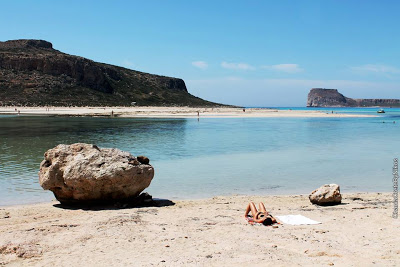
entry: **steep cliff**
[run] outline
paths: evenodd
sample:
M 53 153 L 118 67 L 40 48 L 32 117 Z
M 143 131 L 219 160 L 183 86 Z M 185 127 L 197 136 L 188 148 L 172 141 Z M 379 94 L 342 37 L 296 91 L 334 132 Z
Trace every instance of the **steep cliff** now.
M 15 105 L 38 106 L 50 105 L 61 106 L 127 106 L 134 102 L 138 105 L 169 106 L 215 106 L 219 104 L 203 100 L 188 93 L 185 82 L 181 79 L 149 74 L 120 67 L 96 62 L 80 57 L 66 54 L 54 49 L 51 43 L 43 40 L 13 40 L 0 43 L 0 105 Z
M 370 107 L 374 106 L 383 107 L 400 107 L 400 99 L 354 99 L 346 97 L 339 93 L 337 89 L 312 88 L 308 95 L 307 103 L 307 107 Z

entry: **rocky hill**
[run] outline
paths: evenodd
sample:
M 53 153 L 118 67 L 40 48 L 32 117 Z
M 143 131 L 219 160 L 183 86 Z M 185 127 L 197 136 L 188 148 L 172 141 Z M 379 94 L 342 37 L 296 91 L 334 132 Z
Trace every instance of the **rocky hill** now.
M 308 94 L 307 107 L 400 107 L 400 99 L 355 99 L 346 97 L 339 93 L 337 89 L 312 88 Z
M 0 43 L 0 105 L 33 106 L 44 106 L 48 105 L 59 106 L 128 106 L 135 102 L 139 106 L 218 106 L 218 104 L 203 100 L 188 93 L 185 82 L 181 79 L 149 74 L 120 67 L 96 62 L 88 59 L 63 53 L 54 49 L 51 43 L 43 40 L 13 40 Z

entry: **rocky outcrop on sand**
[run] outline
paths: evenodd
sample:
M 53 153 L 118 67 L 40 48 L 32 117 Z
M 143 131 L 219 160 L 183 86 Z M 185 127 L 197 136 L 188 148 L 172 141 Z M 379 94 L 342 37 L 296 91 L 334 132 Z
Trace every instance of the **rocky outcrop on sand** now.
M 326 184 L 311 192 L 309 196 L 309 200 L 314 204 L 321 205 L 331 205 L 340 204 L 342 199 L 342 198 L 339 185 L 335 184 Z
M 140 106 L 216 106 L 217 104 L 195 97 L 188 93 L 185 83 L 182 79 L 149 74 L 120 67 L 96 62 L 85 58 L 66 54 L 54 49 L 52 43 L 42 40 L 13 40 L 0 43 L 0 106 L 49 106 L 129 106 L 133 102 Z
M 307 107 L 371 107 L 375 106 L 384 107 L 400 107 L 400 99 L 355 99 L 346 97 L 340 93 L 339 93 L 337 89 L 314 88 L 309 91 L 307 102 Z
M 46 190 L 51 190 L 59 201 L 64 204 L 91 203 L 106 203 L 131 200 L 138 196 L 143 190 L 149 186 L 154 175 L 154 170 L 146 157 L 140 157 L 136 158 L 129 153 L 113 148 L 100 148 L 93 144 L 75 143 L 77 144 L 67 145 L 61 144 L 52 149 L 48 150 L 44 155 L 44 160 L 40 163 L 39 179 L 40 185 Z

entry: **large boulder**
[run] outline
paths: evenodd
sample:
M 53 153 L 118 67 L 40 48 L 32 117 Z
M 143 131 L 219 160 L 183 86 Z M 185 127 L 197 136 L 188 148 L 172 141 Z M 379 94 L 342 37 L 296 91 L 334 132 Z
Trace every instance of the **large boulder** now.
M 100 148 L 93 144 L 75 143 L 77 144 L 67 145 L 61 144 L 52 149 L 48 150 L 44 155 L 44 160 L 40 163 L 39 179 L 40 185 L 46 190 L 51 190 L 59 201 L 64 204 L 89 203 L 102 203 L 128 201 L 138 196 L 143 190 L 149 186 L 154 175 L 154 169 L 149 163 L 148 159 L 143 161 L 140 156 L 140 160 L 127 152 L 112 148 Z
M 309 200 L 314 204 L 321 205 L 331 205 L 340 204 L 342 199 L 342 198 L 339 185 L 335 184 L 326 184 L 311 192 L 309 196 Z

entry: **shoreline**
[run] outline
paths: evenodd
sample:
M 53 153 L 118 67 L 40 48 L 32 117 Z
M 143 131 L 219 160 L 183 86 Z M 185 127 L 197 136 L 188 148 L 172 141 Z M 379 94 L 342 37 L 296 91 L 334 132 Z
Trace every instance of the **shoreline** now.
M 225 194 L 213 196 L 207 196 L 195 198 L 185 197 L 180 198 L 158 197 L 153 197 L 154 200 L 168 200 L 180 202 L 181 201 L 202 201 L 216 197 L 234 198 L 239 197 L 250 197 L 254 195 L 244 194 L 239 194 L 235 193 L 235 194 Z M 56 199 L 52 192 L 51 193 L 53 198 L 41 201 L 37 201 L 26 203 L 20 203 L 0 205 L 0 210 L 5 208 L 22 207 L 26 207 L 36 205 L 44 205 L 52 203 L 60 203 Z M 265 196 L 272 197 L 289 197 L 294 196 L 303 197 L 307 197 L 311 193 L 310 189 L 308 193 L 300 193 L 296 192 L 292 193 L 284 192 L 283 193 L 275 192 L 271 194 Z M 392 192 L 384 191 L 345 191 L 344 194 L 342 189 L 341 192 L 342 195 L 368 194 L 372 194 L 383 195 L 392 194 Z M 148 193 L 145 189 L 142 193 Z M 150 192 L 149 194 L 153 196 Z M 255 196 L 260 196 L 256 194 Z
M 346 118 L 373 117 L 379 117 L 375 115 L 353 114 L 342 114 L 325 112 L 314 110 L 282 110 L 266 108 L 246 108 L 244 112 L 242 108 L 233 108 L 229 107 L 225 108 L 204 108 L 182 107 L 48 107 L 0 107 L 0 115 L 10 115 L 49 116 L 77 116 L 100 117 L 115 117 L 138 118 L 224 118 L 254 118 L 293 117 L 298 117 L 305 118 L 312 117 L 321 118 L 328 117 L 333 118 L 342 117 Z
M 279 266 L 302 265 L 332 265 L 347 266 L 351 265 L 366 266 L 375 264 L 382 266 L 397 266 L 400 262 L 400 219 L 391 218 L 393 210 L 393 199 L 391 193 L 352 193 L 343 195 L 342 204 L 334 206 L 316 206 L 311 204 L 307 195 L 252 196 L 248 195 L 232 196 L 220 196 L 198 200 L 173 200 L 173 205 L 160 202 L 155 206 L 135 208 L 82 209 L 60 207 L 57 201 L 45 203 L 5 207 L 0 208 L 0 265 L 21 266 L 45 266 L 52 265 L 69 266 L 77 264 L 102 266 L 113 265 L 124 266 L 128 265 L 147 266 L 153 265 L 160 266 L 240 266 L 257 262 L 264 267 L 275 264 Z M 300 214 L 322 223 L 314 225 L 294 225 L 281 224 L 276 228 L 248 224 L 243 217 L 246 206 L 249 201 L 264 202 L 269 212 L 274 215 Z

